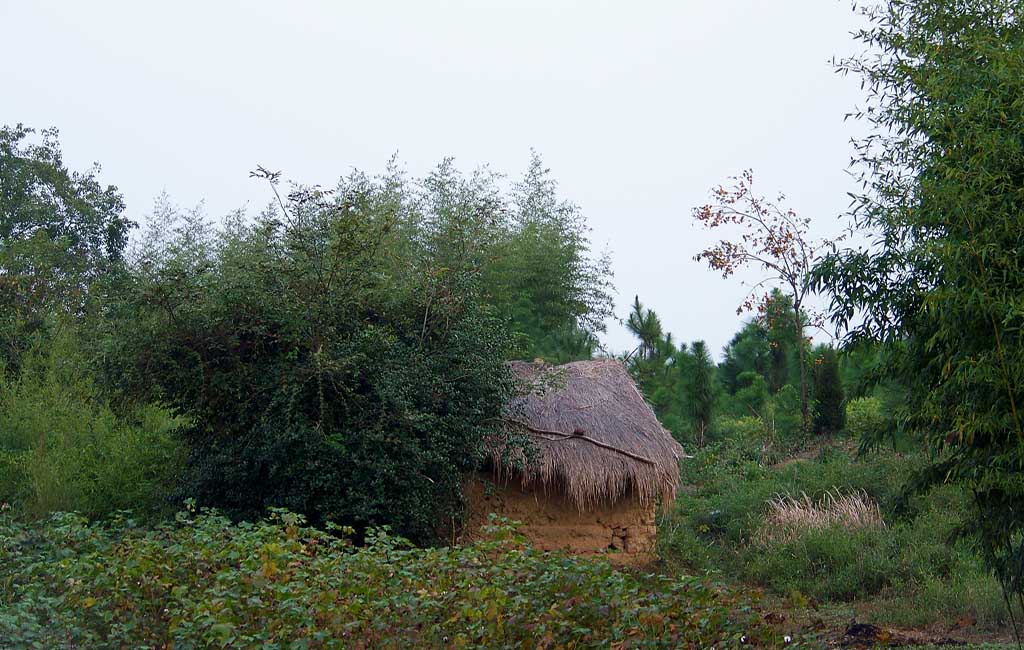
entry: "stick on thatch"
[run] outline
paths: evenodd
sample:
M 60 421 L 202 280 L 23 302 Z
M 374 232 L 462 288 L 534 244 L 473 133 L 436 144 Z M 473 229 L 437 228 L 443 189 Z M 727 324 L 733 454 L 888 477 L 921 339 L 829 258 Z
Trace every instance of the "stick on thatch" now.
M 613 446 L 601 442 L 589 437 L 582 433 L 575 433 L 569 434 L 562 432 L 535 428 L 516 420 L 508 420 L 512 423 L 522 427 L 531 432 L 538 434 L 542 434 L 541 438 L 545 440 L 555 442 L 566 439 L 577 439 L 586 441 L 598 446 L 624 455 L 639 461 L 653 465 L 655 462 L 647 458 Z

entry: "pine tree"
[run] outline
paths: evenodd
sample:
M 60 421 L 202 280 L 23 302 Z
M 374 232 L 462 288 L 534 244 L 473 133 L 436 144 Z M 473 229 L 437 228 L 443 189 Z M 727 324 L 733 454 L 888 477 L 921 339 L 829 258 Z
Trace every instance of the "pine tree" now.
M 698 445 L 702 447 L 714 413 L 717 395 L 714 387 L 715 375 L 715 365 L 709 354 L 705 341 L 695 341 L 692 346 L 692 354 L 694 359 L 693 372 L 689 386 L 689 398 L 692 405 L 695 431 Z
M 660 320 L 653 310 L 644 308 L 636 295 L 632 310 L 627 320 L 626 327 L 641 341 L 638 350 L 638 359 L 642 361 L 649 360 L 655 356 L 659 342 L 662 338 L 662 328 Z

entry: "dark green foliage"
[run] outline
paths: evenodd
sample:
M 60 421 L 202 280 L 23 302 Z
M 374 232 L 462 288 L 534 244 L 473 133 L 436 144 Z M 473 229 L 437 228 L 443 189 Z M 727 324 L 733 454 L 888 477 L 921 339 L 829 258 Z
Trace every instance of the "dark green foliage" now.
M 772 627 L 747 597 L 714 588 L 698 578 L 641 577 L 616 571 L 605 561 L 534 552 L 507 526 L 491 526 L 484 540 L 466 547 L 417 549 L 381 530 L 367 535 L 367 546 L 357 549 L 344 540 L 304 526 L 301 517 L 278 510 L 273 520 L 235 525 L 214 513 L 180 513 L 175 521 L 152 530 L 135 529 L 129 519 L 90 525 L 74 515 L 58 515 L 30 529 L 0 514 L 0 646 L 23 648 L 210 648 L 460 648 L 515 649 L 526 647 L 629 648 L 734 647 L 742 635 L 759 647 L 782 647 L 785 630 Z
M 800 349 L 808 347 L 794 326 L 793 299 L 775 289 L 761 303 L 757 318 L 746 321 L 723 350 L 723 360 L 719 367 L 721 381 L 729 395 L 737 395 L 756 383 L 752 378 L 756 375 L 763 378 L 768 394 L 774 395 L 788 385 L 800 386 Z M 739 416 L 752 414 L 749 406 L 743 406 L 735 414 Z M 802 321 L 808 321 L 806 314 L 801 314 Z M 760 412 L 762 406 L 755 406 L 754 410 Z
M 769 401 L 771 396 L 768 384 L 764 376 L 753 371 L 743 371 L 737 378 L 736 389 L 728 401 L 731 407 L 732 415 L 739 417 L 752 416 L 761 418 Z
M 97 280 L 116 268 L 121 260 L 133 222 L 123 216 L 124 205 L 120 194 L 114 186 L 102 187 L 97 180 L 98 165 L 83 173 L 69 171 L 64 165 L 55 129 L 43 130 L 41 139 L 34 141 L 35 130 L 20 125 L 0 127 L 0 305 L 0 362 L 12 369 L 33 333 L 43 327 L 52 312 L 80 316 L 86 307 L 90 288 Z
M 857 199 L 853 216 L 858 226 L 873 234 L 873 247 L 839 252 L 825 258 L 815 273 L 832 294 L 834 323 L 851 328 L 849 339 L 881 342 L 884 354 L 879 373 L 907 388 L 897 415 L 903 429 L 926 439 L 937 460 L 917 481 L 922 488 L 944 480 L 961 484 L 974 495 L 975 517 L 963 527 L 982 540 L 987 559 L 1010 593 L 1024 600 L 1024 438 L 1021 408 L 1024 398 L 1024 264 L 1020 240 L 1024 227 L 1024 26 L 1016 0 L 927 0 L 908 2 L 870 3 L 864 10 L 870 25 L 857 36 L 870 49 L 864 56 L 843 62 L 840 69 L 862 77 L 868 90 L 868 106 L 861 115 L 875 131 L 859 145 L 858 157 L 865 191 Z
M 763 304 L 758 320 L 762 323 L 766 331 L 769 350 L 769 365 L 766 375 L 770 390 L 774 393 L 787 384 L 799 386 L 800 379 L 799 354 L 800 346 L 804 346 L 806 352 L 807 343 L 803 341 L 802 331 L 797 331 L 794 325 L 793 300 L 777 289 L 772 291 Z M 801 314 L 801 320 L 806 323 L 808 319 L 805 314 Z
M 826 346 L 815 355 L 814 364 L 814 390 L 813 395 L 816 407 L 814 424 L 816 434 L 833 434 L 842 431 L 845 425 L 845 413 L 844 394 L 840 376 L 838 359 L 835 350 L 830 346 Z
M 428 249 L 397 261 L 394 250 L 415 250 L 419 242 L 404 241 L 385 188 L 351 186 L 337 198 L 312 190 L 295 190 L 282 213 L 268 212 L 251 223 L 233 219 L 221 232 L 210 229 L 198 214 L 178 218 L 164 205 L 147 249 L 133 265 L 133 282 L 118 305 L 115 323 L 132 322 L 133 326 L 110 333 L 109 374 L 135 398 L 157 400 L 190 420 L 179 432 L 191 451 L 181 491 L 241 517 L 258 516 L 268 505 L 292 508 L 320 522 L 328 519 L 360 527 L 386 523 L 419 540 L 432 538 L 439 524 L 460 513 L 462 477 L 481 460 L 483 441 L 510 394 L 513 379 L 504 363 L 509 345 L 500 323 L 482 303 L 476 271 L 436 265 Z
M 161 500 L 171 492 L 163 474 L 154 482 L 140 477 L 151 470 L 137 443 L 167 431 L 142 431 L 132 419 L 159 404 L 177 414 L 177 438 L 189 447 L 184 469 L 168 459 L 168 470 L 181 476 L 177 498 L 193 495 L 236 516 L 256 516 L 268 505 L 291 507 L 319 522 L 328 517 L 361 527 L 385 523 L 418 540 L 428 539 L 461 512 L 461 480 L 482 458 L 482 445 L 513 389 L 507 358 L 542 356 L 558 361 L 591 356 L 611 307 L 608 258 L 591 259 L 585 221 L 577 207 L 560 199 L 551 176 L 535 155 L 523 180 L 504 193 L 498 176 L 483 170 L 466 177 L 447 160 L 423 180 L 410 181 L 393 163 L 380 179 L 356 172 L 341 180 L 334 191 L 296 187 L 255 220 L 238 213 L 214 229 L 199 211 L 183 215 L 162 197 L 133 259 L 123 260 L 129 223 L 117 190 L 98 186 L 95 169 L 80 175 L 64 169 L 55 131 L 43 131 L 41 143 L 31 144 L 32 131 L 20 126 L 0 131 L 0 293 L 12 309 L 3 310 L 1 363 L 14 378 L 6 388 L 6 409 L 20 419 L 4 432 L 5 496 L 37 514 L 55 507 L 75 507 L 96 515 L 123 502 L 119 497 L 96 509 L 96 499 L 72 499 L 70 493 L 90 494 L 78 473 L 94 471 L 93 481 L 135 476 L 137 489 L 121 491 L 147 509 L 146 489 Z M 17 375 L 19 358 L 31 346 L 45 348 L 44 324 L 66 321 L 78 335 L 74 381 L 84 384 L 81 403 L 47 409 L 42 401 L 58 397 Z M 72 464 L 76 444 L 108 456 L 108 467 L 85 452 Z M 261 169 L 253 175 L 270 180 L 278 196 L 278 175 Z M 140 464 L 129 470 L 118 454 L 136 457 Z M 50 469 L 53 481 L 32 473 Z M 55 495 L 26 494 L 50 487 Z M 77 417 L 90 433 L 75 428 Z
M 713 419 L 717 395 L 715 387 L 715 367 L 704 341 L 696 341 L 692 347 L 693 363 L 687 392 L 693 407 L 693 413 L 694 425 L 698 439 L 698 443 L 703 446 L 707 432 Z
M 745 323 L 725 347 L 723 360 L 719 367 L 723 386 L 732 395 L 749 382 L 740 378 L 744 372 L 753 372 L 764 377 L 768 374 L 771 362 L 771 350 L 768 340 L 768 331 L 760 322 L 753 320 Z
M 122 280 L 122 262 L 132 222 L 123 216 L 123 198 L 114 186 L 100 186 L 98 164 L 81 174 L 65 168 L 55 128 L 38 133 L 21 125 L 0 128 L 0 500 L 29 515 L 41 515 L 56 509 L 75 510 L 96 517 L 129 506 L 150 517 L 166 509 L 165 495 L 173 486 L 181 459 L 180 446 L 169 433 L 177 423 L 163 410 L 146 404 L 113 408 L 94 376 L 92 344 L 102 318 L 105 293 Z

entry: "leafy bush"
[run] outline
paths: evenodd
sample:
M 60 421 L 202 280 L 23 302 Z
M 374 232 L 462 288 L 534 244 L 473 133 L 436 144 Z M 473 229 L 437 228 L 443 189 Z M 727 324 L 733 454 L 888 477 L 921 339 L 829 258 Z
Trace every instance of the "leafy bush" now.
M 717 419 L 713 430 L 720 439 L 701 449 L 697 450 L 693 458 L 686 459 L 679 467 L 682 484 L 700 484 L 715 483 L 721 473 L 758 476 L 768 466 L 780 460 L 779 454 L 765 440 L 763 423 L 757 418 L 747 417 L 738 419 L 724 418 Z
M 850 435 L 862 439 L 866 439 L 879 436 L 885 425 L 886 419 L 883 413 L 881 400 L 875 397 L 864 397 L 851 400 L 846 404 L 846 430 Z
M 0 515 L 0 637 L 20 648 L 211 648 L 396 648 L 419 647 L 474 648 L 634 648 L 735 647 L 743 634 L 760 647 L 781 647 L 781 635 L 765 623 L 749 601 L 691 578 L 640 577 L 617 571 L 605 562 L 531 551 L 509 527 L 491 526 L 485 540 L 464 548 L 417 549 L 381 530 L 370 533 L 363 549 L 303 525 L 302 517 L 279 510 L 271 521 L 233 525 L 216 513 L 180 513 L 175 521 L 150 530 L 136 528 L 128 518 L 91 526 L 75 515 L 58 514 L 36 529 Z
M 727 412 L 743 413 L 739 416 L 718 418 L 711 428 L 716 440 L 740 439 L 746 444 L 757 443 L 768 447 L 793 448 L 803 444 L 805 437 L 803 433 L 799 389 L 791 384 L 784 385 L 773 395 L 768 393 L 764 379 L 752 373 L 745 373 L 741 376 L 750 380 L 752 385 L 741 389 L 734 395 L 727 398 L 731 405 Z
M 145 406 L 117 415 L 101 398 L 90 379 L 72 330 L 55 328 L 59 333 L 30 348 L 22 357 L 20 370 L 13 376 L 0 371 L 0 502 L 7 501 L 28 515 L 39 516 L 57 510 L 74 510 L 95 518 L 129 507 L 149 516 L 167 508 L 166 495 L 172 490 L 183 454 L 171 431 L 179 423 L 160 408 Z
M 737 380 L 739 388 L 730 397 L 727 401 L 733 414 L 741 417 L 752 414 L 759 414 L 763 412 L 771 396 L 767 382 L 761 374 L 748 370 L 739 374 Z
M 184 214 L 164 205 L 132 270 L 133 281 L 111 306 L 112 320 L 105 353 L 108 382 L 125 393 L 126 401 L 155 400 L 189 419 L 178 431 L 190 448 L 179 497 L 194 497 L 237 518 L 258 517 L 270 506 L 286 507 L 320 523 L 331 520 L 361 528 L 385 524 L 418 541 L 434 538 L 438 522 L 460 515 L 462 477 L 480 463 L 484 444 L 512 391 L 513 377 L 504 360 L 509 348 L 508 334 L 481 296 L 476 272 L 437 266 L 428 251 L 422 249 L 401 261 L 397 253 L 423 243 L 410 239 L 382 188 L 357 186 L 334 198 L 315 190 L 292 193 L 284 220 L 271 213 L 252 221 L 233 219 L 217 232 L 198 214 Z
M 741 439 L 749 441 L 758 440 L 764 436 L 764 424 L 759 418 L 751 416 L 744 416 L 737 418 L 723 417 L 716 419 L 712 427 L 716 437 L 727 439 Z

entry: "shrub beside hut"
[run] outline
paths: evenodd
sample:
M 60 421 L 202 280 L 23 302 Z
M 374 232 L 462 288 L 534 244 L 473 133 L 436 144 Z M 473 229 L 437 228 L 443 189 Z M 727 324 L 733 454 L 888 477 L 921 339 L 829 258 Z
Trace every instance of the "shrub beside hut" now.
M 525 434 L 531 442 L 532 453 L 495 447 L 491 451 L 487 468 L 467 482 L 468 519 L 465 531 L 478 531 L 491 512 L 523 523 L 522 532 L 536 548 L 586 554 L 608 552 L 612 561 L 637 564 L 652 560 L 656 536 L 655 514 L 658 501 L 668 504 L 674 499 L 679 480 L 679 463 L 684 450 L 660 424 L 622 364 L 610 359 L 575 362 L 553 367 L 538 363 L 514 362 L 512 371 L 534 390 L 512 402 L 506 416 L 509 426 Z

